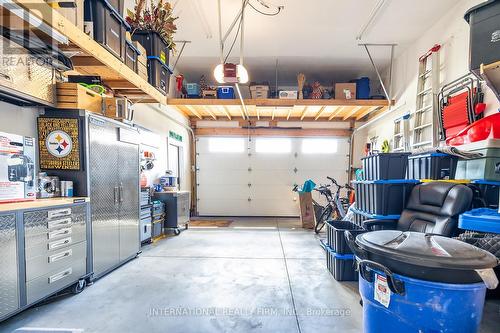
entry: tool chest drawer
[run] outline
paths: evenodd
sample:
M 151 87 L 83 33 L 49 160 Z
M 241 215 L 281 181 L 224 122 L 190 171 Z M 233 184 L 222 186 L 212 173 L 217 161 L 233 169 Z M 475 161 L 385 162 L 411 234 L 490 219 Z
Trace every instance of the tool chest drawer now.
M 69 226 L 73 224 L 78 224 L 85 223 L 86 215 L 86 205 L 78 205 L 74 206 L 61 208 L 41 210 L 25 212 L 23 217 L 26 236 L 29 236 L 47 232 L 49 230 L 61 227 Z
M 58 291 L 65 287 L 74 283 L 86 274 L 86 259 L 84 258 L 68 264 L 64 267 L 41 276 L 26 283 L 27 302 L 29 304 L 33 303 Z
M 86 222 L 87 218 L 85 205 L 78 205 L 64 208 L 44 210 L 32 211 L 24 213 L 25 248 L 27 260 L 40 255 L 45 255 L 62 249 L 66 247 L 86 240 Z
M 26 279 L 28 282 L 34 279 L 49 273 L 52 272 L 63 269 L 68 265 L 86 258 L 86 249 L 87 243 L 85 241 L 60 249 L 55 250 L 30 258 L 31 259 L 26 258 Z

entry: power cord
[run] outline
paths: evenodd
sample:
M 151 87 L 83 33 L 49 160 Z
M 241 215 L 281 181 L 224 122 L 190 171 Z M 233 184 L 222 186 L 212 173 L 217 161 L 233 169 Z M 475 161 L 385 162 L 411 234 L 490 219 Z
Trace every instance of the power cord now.
M 279 14 L 280 14 L 281 10 L 284 9 L 284 6 L 277 6 L 277 11 L 274 13 L 267 13 L 262 11 L 258 9 L 250 2 L 248 2 L 248 5 L 257 12 L 263 15 L 268 16 L 275 16 Z M 259 0 L 257 0 L 261 5 L 269 9 L 270 7 L 266 4 L 263 2 Z
M 240 33 L 241 29 L 241 20 L 240 20 L 236 34 L 228 52 L 225 58 L 224 59 L 224 63 L 226 63 L 234 47 Z M 248 5 L 257 12 L 263 15 L 268 16 L 275 16 L 279 14 L 283 8 L 284 10 L 284 6 L 277 6 L 277 12 L 275 13 L 266 13 L 261 11 L 252 5 L 252 4 L 249 0 Z M 267 4 L 260 0 L 257 0 L 261 5 L 267 8 L 270 8 Z

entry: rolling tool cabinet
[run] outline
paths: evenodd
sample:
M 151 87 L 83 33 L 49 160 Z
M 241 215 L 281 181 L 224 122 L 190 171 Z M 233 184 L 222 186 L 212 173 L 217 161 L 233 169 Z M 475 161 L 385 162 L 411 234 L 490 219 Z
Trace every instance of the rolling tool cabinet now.
M 166 229 L 173 229 L 176 235 L 180 234 L 181 228 L 187 229 L 189 224 L 190 216 L 190 192 L 186 191 L 176 191 L 174 192 L 155 192 L 154 196 L 153 196 L 155 200 L 159 200 L 165 204 L 166 216 L 164 227 Z
M 92 275 L 91 266 L 91 255 L 89 246 L 90 238 L 89 207 L 87 198 L 55 198 L 15 204 L 5 204 L 0 207 L 0 251 L 2 251 L 0 281 L 0 321 L 21 311 L 42 300 L 72 286 L 73 293 L 79 293 L 85 288 L 87 279 Z

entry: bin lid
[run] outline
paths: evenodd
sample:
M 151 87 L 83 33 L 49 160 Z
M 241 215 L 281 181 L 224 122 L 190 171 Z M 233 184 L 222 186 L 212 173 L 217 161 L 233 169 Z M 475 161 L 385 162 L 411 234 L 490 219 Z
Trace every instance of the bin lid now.
M 467 23 L 470 23 L 470 15 L 478 10 L 482 10 L 485 7 L 492 5 L 496 3 L 498 6 L 498 2 L 495 1 L 497 0 L 488 0 L 470 8 L 464 15 L 464 19 L 465 19 Z
M 393 261 L 404 262 L 406 267 L 413 268 L 408 272 L 399 272 L 411 276 L 412 276 L 412 270 L 420 268 L 435 268 L 456 270 L 477 270 L 497 267 L 498 262 L 495 256 L 490 253 L 479 248 L 458 240 L 436 235 L 417 232 L 390 230 L 381 230 L 361 234 L 356 237 L 356 243 L 366 251 L 383 257 L 389 261 Z

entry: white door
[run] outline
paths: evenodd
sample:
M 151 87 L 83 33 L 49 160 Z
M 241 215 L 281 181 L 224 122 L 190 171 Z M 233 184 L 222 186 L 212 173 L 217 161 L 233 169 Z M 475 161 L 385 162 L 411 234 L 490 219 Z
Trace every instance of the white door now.
M 301 184 L 308 179 L 312 179 L 316 184 L 327 183 L 326 175 L 337 179 L 341 185 L 347 181 L 349 147 L 347 138 L 271 138 L 259 137 L 250 139 L 244 138 L 201 137 L 197 141 L 197 154 L 198 213 L 204 216 L 299 216 L 298 194 L 291 191 L 295 184 Z

